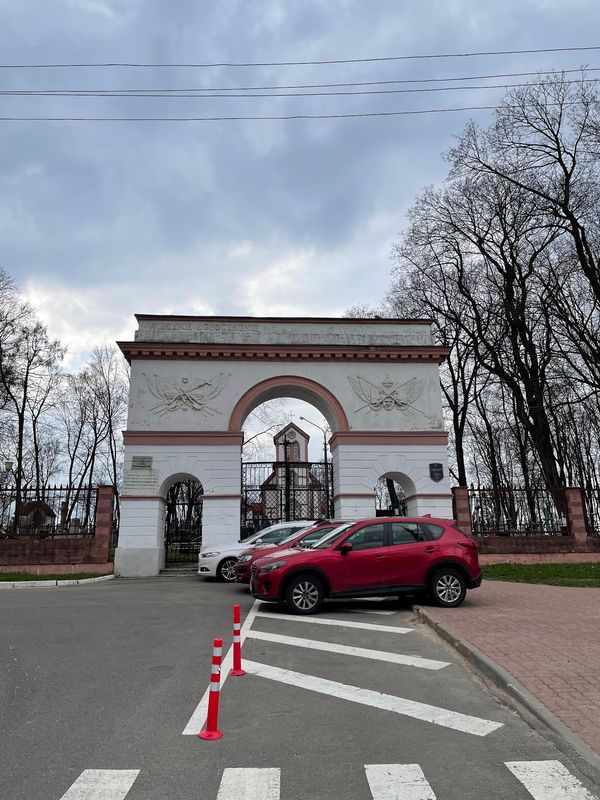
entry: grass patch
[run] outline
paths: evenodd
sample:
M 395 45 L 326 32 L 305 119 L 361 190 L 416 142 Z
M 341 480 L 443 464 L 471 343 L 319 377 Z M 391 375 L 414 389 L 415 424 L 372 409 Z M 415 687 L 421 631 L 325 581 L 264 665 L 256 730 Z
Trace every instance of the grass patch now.
M 80 580 L 90 578 L 103 577 L 97 573 L 88 573 L 90 572 L 67 574 L 58 574 L 36 575 L 18 572 L 12 573 L 0 573 L 0 582 L 40 581 L 45 580 Z
M 484 579 L 566 586 L 600 587 L 600 562 L 588 562 L 584 563 L 556 563 L 522 564 L 504 563 L 484 565 L 482 569 Z

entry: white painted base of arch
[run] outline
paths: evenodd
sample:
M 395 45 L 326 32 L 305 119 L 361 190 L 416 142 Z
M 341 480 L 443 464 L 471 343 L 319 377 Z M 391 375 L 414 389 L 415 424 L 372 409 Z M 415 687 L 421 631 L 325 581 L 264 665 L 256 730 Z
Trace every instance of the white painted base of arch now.
M 115 573 L 124 577 L 156 576 L 164 565 L 165 497 L 170 486 L 178 480 L 193 479 L 200 481 L 203 488 L 203 547 L 238 541 L 240 534 L 241 446 L 233 444 L 163 444 L 159 442 L 151 444 L 126 444 L 124 490 L 120 499 L 121 509 L 118 546 L 115 552 Z M 144 469 L 132 469 L 133 456 L 151 457 L 151 467 Z
M 136 445 L 127 445 L 124 493 L 121 497 L 121 516 L 118 547 L 115 553 L 115 573 L 125 577 L 156 576 L 164 565 L 165 494 L 173 481 L 193 477 L 203 484 L 203 548 L 238 542 L 240 533 L 241 471 L 241 447 L 232 444 L 196 445 Z M 452 506 L 445 445 L 415 444 L 338 444 L 333 451 L 335 517 L 341 519 L 357 519 L 375 516 L 375 484 L 384 474 L 395 478 L 403 487 L 407 497 L 408 515 L 415 516 L 430 514 L 435 517 L 452 518 Z M 133 455 L 152 457 L 152 467 L 146 470 L 131 470 Z M 429 463 L 443 464 L 444 476 L 440 482 L 433 482 L 429 472 Z
M 123 496 L 120 502 L 119 544 L 115 551 L 115 575 L 125 577 L 148 577 L 158 575 L 165 564 L 164 533 L 165 521 L 165 503 L 161 497 Z
M 165 553 L 164 548 L 131 548 L 117 547 L 115 551 L 115 558 L 114 565 L 115 575 L 119 577 L 152 577 L 157 576 L 165 564 Z
M 373 516 L 375 512 L 375 500 L 374 487 L 381 476 L 393 477 L 404 489 L 407 500 L 407 512 L 409 516 L 421 516 L 426 514 L 446 519 L 452 519 L 452 498 L 449 481 L 446 445 L 422 444 L 339 444 L 334 450 L 334 481 L 336 518 L 349 519 Z M 443 479 L 435 483 L 431 478 L 429 468 L 430 463 L 438 463 L 443 465 Z

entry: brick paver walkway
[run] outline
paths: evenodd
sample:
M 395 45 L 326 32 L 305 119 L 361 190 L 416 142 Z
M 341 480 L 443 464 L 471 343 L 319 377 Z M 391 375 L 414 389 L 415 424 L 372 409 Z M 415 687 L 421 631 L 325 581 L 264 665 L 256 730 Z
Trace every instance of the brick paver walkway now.
M 454 634 L 469 642 L 510 673 L 568 727 L 600 755 L 600 588 L 577 588 L 494 581 L 486 581 L 480 589 L 469 592 L 463 605 L 457 609 L 443 609 L 427 605 L 427 611 Z

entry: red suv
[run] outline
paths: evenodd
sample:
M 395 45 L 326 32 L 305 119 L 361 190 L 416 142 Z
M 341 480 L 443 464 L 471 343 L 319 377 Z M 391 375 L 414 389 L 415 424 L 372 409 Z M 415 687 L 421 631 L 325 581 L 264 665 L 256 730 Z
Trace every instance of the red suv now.
M 317 542 L 329 531 L 338 527 L 343 523 L 339 522 L 324 522 L 295 532 L 277 544 L 260 544 L 242 552 L 234 566 L 235 576 L 235 581 L 239 583 L 250 583 L 251 567 L 256 559 L 281 549 L 305 547 Z
M 284 603 L 293 614 L 317 613 L 326 597 L 338 598 L 394 595 L 427 591 L 436 604 L 453 608 L 463 603 L 467 589 L 477 588 L 482 581 L 476 543 L 449 521 L 427 517 L 415 518 L 383 517 L 343 524 L 306 550 L 281 550 L 257 559 L 252 566 L 250 588 L 252 595 L 259 600 Z

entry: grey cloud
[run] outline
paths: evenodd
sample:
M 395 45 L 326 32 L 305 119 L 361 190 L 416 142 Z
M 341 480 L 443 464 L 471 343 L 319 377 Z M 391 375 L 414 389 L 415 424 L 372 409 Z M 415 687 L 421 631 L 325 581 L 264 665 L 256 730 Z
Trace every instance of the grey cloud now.
M 202 308 L 228 313 L 288 308 L 292 296 L 300 313 L 335 313 L 356 302 L 378 302 L 387 282 L 389 246 L 405 221 L 401 215 L 424 184 L 442 179 L 446 168 L 440 156 L 467 120 L 465 113 L 388 119 L 186 124 L 0 123 L 0 261 L 19 281 L 36 281 L 47 290 L 92 291 L 96 301 L 106 285 L 107 303 L 119 281 L 132 300 L 117 303 L 120 321 L 136 310 L 186 310 L 195 297 Z M 0 9 L 0 41 L 3 61 L 268 61 L 377 56 L 405 53 L 587 44 L 589 32 L 599 25 L 600 10 L 594 0 L 580 0 L 577 15 L 551 0 L 481 4 L 475 0 L 437 0 L 421 4 L 383 0 L 374 5 L 357 0 L 312 0 L 294 5 L 267 0 L 261 3 L 229 2 L 73 0 L 49 4 L 43 0 L 12 0 Z M 192 70 L 1 71 L 2 87 L 82 88 L 264 85 L 447 76 L 578 64 L 594 55 L 549 56 L 284 68 Z M 501 91 L 404 96 L 182 100 L 2 98 L 3 114 L 143 115 L 327 113 L 440 107 L 495 102 Z M 293 264 L 284 275 L 288 292 L 284 300 L 260 286 L 283 263 Z M 144 286 L 143 309 L 132 307 L 138 286 Z M 250 282 L 257 275 L 256 294 Z

